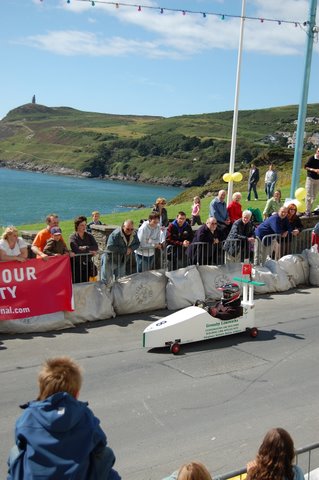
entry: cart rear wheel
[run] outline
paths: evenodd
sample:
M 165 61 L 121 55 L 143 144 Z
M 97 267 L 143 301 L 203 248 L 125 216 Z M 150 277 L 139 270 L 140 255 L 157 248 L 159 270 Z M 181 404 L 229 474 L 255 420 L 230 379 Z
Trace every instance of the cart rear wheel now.
M 175 355 L 179 354 L 180 350 L 180 344 L 178 343 L 173 343 L 170 347 L 170 351 Z
M 252 327 L 254 328 L 251 328 L 250 332 L 250 336 L 253 338 L 256 338 L 258 335 L 258 329 L 256 327 Z

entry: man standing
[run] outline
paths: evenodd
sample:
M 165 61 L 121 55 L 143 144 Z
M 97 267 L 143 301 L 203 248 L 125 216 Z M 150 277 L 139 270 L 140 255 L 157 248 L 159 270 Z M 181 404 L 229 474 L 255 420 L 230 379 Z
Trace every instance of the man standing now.
M 135 252 L 137 268 L 137 272 L 141 272 L 154 269 L 155 249 L 162 250 L 161 238 L 160 215 L 158 212 L 152 212 L 149 216 L 147 221 L 144 221 L 139 228 L 137 233 L 140 244 L 139 248 Z
M 231 227 L 231 222 L 228 215 L 227 206 L 225 201 L 226 195 L 226 190 L 220 190 L 215 198 L 211 201 L 209 209 L 209 217 L 213 217 L 217 220 L 218 226 L 218 230 L 220 234 L 220 240 L 224 240 L 227 236 Z
M 273 197 L 276 181 L 277 183 L 277 177 L 278 179 L 277 173 L 274 169 L 274 168 L 273 164 L 270 164 L 268 169 L 265 174 L 265 192 L 267 196 L 267 200 Z
M 121 227 L 118 228 L 113 231 L 108 238 L 106 247 L 106 251 L 101 258 L 101 280 L 106 284 L 110 283 L 113 279 L 113 275 L 116 279 L 126 275 L 126 267 L 127 263 L 132 257 L 132 253 L 138 248 L 140 243 L 138 239 L 137 234 L 134 230 L 134 226 L 133 221 L 128 219 L 124 221 Z
M 39 231 L 33 241 L 31 249 L 36 254 L 38 258 L 46 259 L 48 255 L 43 252 L 45 246 L 48 240 L 52 237 L 51 232 L 51 228 L 55 227 L 59 227 L 59 218 L 57 214 L 52 213 L 52 214 L 47 215 L 46 220 L 47 225 L 44 229 Z M 66 246 L 64 241 L 62 237 L 61 238 L 65 246 Z
M 251 190 L 253 190 L 255 198 L 255 200 L 258 200 L 257 185 L 259 181 L 259 169 L 254 165 L 256 164 L 252 163 L 251 166 L 249 173 L 248 184 L 248 193 L 247 200 L 250 201 L 251 195 Z
M 309 157 L 304 167 L 307 171 L 306 186 L 305 184 L 306 192 L 306 215 L 311 217 L 312 205 L 319 191 L 319 149 L 318 147 L 315 154 Z
M 171 247 L 168 250 L 168 259 L 171 264 L 171 269 L 176 269 L 184 267 L 186 264 L 186 258 L 185 253 L 188 246 L 189 246 L 193 239 L 194 234 L 190 225 L 186 220 L 186 215 L 184 211 L 179 211 L 176 218 L 173 222 L 169 224 L 167 231 L 166 244 Z

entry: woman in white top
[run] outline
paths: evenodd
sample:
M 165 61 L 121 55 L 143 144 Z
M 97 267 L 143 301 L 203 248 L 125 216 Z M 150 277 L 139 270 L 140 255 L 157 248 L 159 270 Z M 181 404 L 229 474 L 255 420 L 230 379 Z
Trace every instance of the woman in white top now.
M 28 258 L 27 243 L 20 237 L 18 237 L 18 230 L 13 226 L 8 226 L 5 230 L 1 238 L 0 243 L 0 261 L 15 261 L 24 262 Z

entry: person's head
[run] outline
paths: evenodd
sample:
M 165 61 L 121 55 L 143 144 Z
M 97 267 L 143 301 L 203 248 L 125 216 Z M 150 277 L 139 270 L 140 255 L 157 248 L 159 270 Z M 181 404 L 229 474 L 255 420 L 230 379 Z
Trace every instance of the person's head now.
M 269 164 L 269 168 L 268 166 L 269 170 L 273 170 L 274 169 L 274 165 L 272 164 L 273 163 Z
M 52 227 L 50 230 L 50 232 L 51 234 L 55 241 L 56 239 L 57 241 L 61 239 L 62 231 L 59 227 Z
M 81 233 L 85 231 L 86 229 L 87 221 L 87 217 L 83 216 L 79 216 L 75 218 L 74 223 L 75 231 L 79 233 Z
M 242 221 L 245 225 L 246 224 L 250 221 L 252 216 L 252 212 L 248 210 L 244 210 L 242 213 Z
M 240 289 L 237 283 L 228 283 L 217 289 L 222 291 L 222 297 L 221 299 L 223 304 L 226 305 L 233 302 L 238 299 L 240 298 Z
M 192 462 L 182 465 L 178 471 L 177 480 L 212 480 L 212 478 L 206 467 L 201 463 L 196 461 L 192 461 Z
M 47 226 L 50 228 L 55 226 L 59 226 L 59 218 L 57 214 L 53 213 L 47 215 L 46 220 Z
M 158 197 L 156 200 L 155 204 L 156 206 L 160 206 L 161 208 L 165 207 L 166 203 L 167 203 L 165 198 L 161 197 Z
M 160 214 L 157 212 L 153 212 L 148 216 L 149 226 L 152 228 L 156 228 L 160 221 Z
M 232 196 L 232 200 L 239 203 L 241 200 L 242 196 L 240 192 L 235 192 Z
M 201 200 L 199 196 L 195 196 L 193 199 L 194 204 L 200 204 L 201 202 Z
M 251 167 L 252 169 L 256 168 L 256 167 L 255 163 L 251 163 Z
M 66 357 L 58 357 L 49 359 L 45 361 L 38 376 L 39 394 L 37 400 L 43 400 L 56 393 L 62 392 L 66 392 L 76 398 L 78 396 L 82 383 L 82 375 L 80 367 L 71 358 L 64 356 Z
M 273 428 L 267 432 L 258 451 L 256 459 L 256 466 L 253 467 L 252 478 L 276 478 L 280 479 L 284 478 L 292 480 L 294 476 L 292 467 L 292 463 L 295 456 L 294 443 L 289 433 L 282 428 Z
M 289 219 L 291 219 L 295 217 L 297 213 L 297 208 L 295 204 L 293 203 L 292 203 L 287 206 L 288 213 L 287 215 Z
M 206 220 L 206 224 L 209 229 L 213 232 L 216 230 L 217 226 L 217 221 L 215 217 L 210 217 Z
M 285 219 L 283 218 L 287 217 L 288 211 L 287 207 L 283 207 L 285 206 L 281 207 L 278 211 L 278 215 L 281 219 Z
M 100 213 L 97 211 L 93 211 L 91 215 L 92 215 L 92 218 L 93 222 L 98 222 L 100 218 Z
M 186 215 L 184 211 L 179 211 L 176 218 L 177 223 L 179 227 L 182 227 L 186 220 Z
M 128 219 L 124 221 L 122 225 L 122 230 L 125 235 L 131 235 L 134 231 L 134 224 L 132 220 Z
M 280 190 L 276 190 L 274 193 L 273 197 L 277 202 L 281 200 L 281 192 Z
M 225 201 L 226 196 L 226 192 L 225 190 L 221 190 L 218 192 L 218 196 L 219 200 L 223 202 L 224 201 Z
M 17 240 L 18 236 L 18 229 L 13 226 L 7 226 L 2 235 L 2 239 L 3 239 L 11 243 L 12 242 Z

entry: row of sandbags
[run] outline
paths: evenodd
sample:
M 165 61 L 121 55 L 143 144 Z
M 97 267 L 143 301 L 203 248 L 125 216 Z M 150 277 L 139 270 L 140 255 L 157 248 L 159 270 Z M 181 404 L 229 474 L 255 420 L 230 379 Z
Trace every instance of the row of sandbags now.
M 0 332 L 9 333 L 28 333 L 41 332 L 64 329 L 89 321 L 110 319 L 116 316 L 164 309 L 175 310 L 194 304 L 196 300 L 208 298 L 217 300 L 222 296 L 219 287 L 226 283 L 232 282 L 234 277 L 242 277 L 242 264 L 227 264 L 222 266 L 191 266 L 170 272 L 158 271 L 150 271 L 121 278 L 110 288 L 100 282 L 79 284 L 73 285 L 73 290 L 75 310 L 71 312 L 60 312 L 17 320 L 0 321 Z M 299 285 L 308 283 L 319 286 L 319 254 L 306 249 L 302 255 L 288 255 L 282 258 L 277 262 L 273 260 L 267 260 L 263 267 L 257 266 L 253 268 L 253 279 L 265 285 L 255 287 L 255 293 L 270 293 L 286 291 Z

